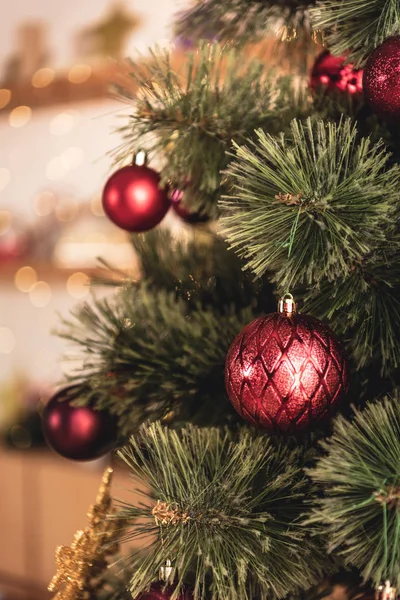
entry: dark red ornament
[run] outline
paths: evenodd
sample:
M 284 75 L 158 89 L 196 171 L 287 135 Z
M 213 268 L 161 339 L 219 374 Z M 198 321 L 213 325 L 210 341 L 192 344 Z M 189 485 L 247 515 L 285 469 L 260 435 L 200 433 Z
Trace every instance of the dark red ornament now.
M 171 597 L 176 588 L 172 585 L 170 585 L 165 588 L 165 584 L 163 582 L 159 582 L 152 585 L 149 591 L 144 593 L 139 596 L 137 600 L 170 600 Z M 193 594 L 191 588 L 186 588 L 178 594 L 177 600 L 193 600 Z
M 70 406 L 72 401 L 77 399 L 81 389 L 77 386 L 71 386 L 61 390 L 51 398 L 43 410 L 42 419 L 43 433 L 48 444 L 55 452 L 68 459 L 80 461 L 88 461 L 96 459 L 109 452 L 115 447 L 117 438 L 117 430 L 115 418 L 105 411 L 98 411 L 89 406 L 83 407 Z
M 184 192 L 181 190 L 175 190 L 171 196 L 171 204 L 174 211 L 182 220 L 188 223 L 193 224 L 203 223 L 208 222 L 210 218 L 207 214 L 196 211 L 192 212 L 182 203 Z
M 225 370 L 225 378 L 227 393 L 236 411 L 245 419 L 257 427 L 264 429 L 271 433 L 295 433 L 322 419 L 328 417 L 342 398 L 348 387 L 348 365 L 339 342 L 331 330 L 320 321 L 310 316 L 287 312 L 278 312 L 257 318 L 243 329 L 233 342 L 227 354 Z
M 104 211 L 113 223 L 130 232 L 143 232 L 151 229 L 160 223 L 170 207 L 170 202 L 166 188 L 160 187 L 160 175 L 154 170 L 145 165 L 132 164 L 116 171 L 108 180 L 104 188 L 102 199 Z
M 320 86 L 324 86 L 330 91 L 336 89 L 353 95 L 354 94 L 362 92 L 363 86 L 363 71 L 360 69 L 355 69 L 352 64 L 346 64 L 346 60 L 344 56 L 335 57 L 328 50 L 321 53 L 317 58 L 312 69 L 311 76 L 311 80 L 310 84 L 312 89 L 316 89 Z
M 389 38 L 379 46 L 370 54 L 365 67 L 363 84 L 365 97 L 367 102 L 373 111 L 379 116 L 389 122 L 400 123 L 400 36 L 394 36 Z

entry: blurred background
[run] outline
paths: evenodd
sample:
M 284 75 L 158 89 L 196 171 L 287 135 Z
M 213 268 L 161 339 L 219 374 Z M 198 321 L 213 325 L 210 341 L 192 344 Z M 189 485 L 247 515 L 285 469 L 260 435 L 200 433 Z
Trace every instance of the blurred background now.
M 59 322 L 59 315 L 67 316 L 70 309 L 90 294 L 88 280 L 98 269 L 98 256 L 121 268 L 134 268 L 134 259 L 127 235 L 103 216 L 100 199 L 102 187 L 111 170 L 111 159 L 108 154 L 120 142 L 115 130 L 119 118 L 129 110 L 111 97 L 110 85 L 118 71 L 118 60 L 138 50 L 145 55 L 149 46 L 171 40 L 173 16 L 180 7 L 176 0 L 71 0 L 14 0 L 3 7 L 0 26 L 0 450 L 0 599 L 49 597 L 46 588 L 55 570 L 54 551 L 58 544 L 70 544 L 75 530 L 85 527 L 87 507 L 94 501 L 104 463 L 77 464 L 64 460 L 47 450 L 41 435 L 40 414 L 43 404 L 69 369 L 77 365 L 69 359 L 67 343 L 51 334 Z M 123 496 L 125 474 L 121 471 L 115 477 L 116 495 Z M 97 294 L 110 293 L 99 288 Z

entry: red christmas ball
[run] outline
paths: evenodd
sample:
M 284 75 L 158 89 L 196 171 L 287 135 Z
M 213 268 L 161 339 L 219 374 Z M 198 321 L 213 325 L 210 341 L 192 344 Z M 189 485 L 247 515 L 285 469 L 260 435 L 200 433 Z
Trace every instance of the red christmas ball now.
M 344 56 L 335 57 L 327 49 L 317 57 L 311 72 L 311 80 L 310 84 L 312 89 L 317 89 L 320 85 L 324 86 L 329 90 L 335 89 L 353 94 L 362 92 L 363 86 L 362 81 L 364 72 L 360 69 L 356 69 L 350 64 L 346 64 L 346 60 Z
M 210 218 L 207 214 L 196 211 L 191 212 L 182 202 L 184 193 L 182 190 L 175 190 L 171 196 L 171 204 L 174 211 L 182 220 L 188 223 L 193 224 L 203 223 L 208 222 Z
M 71 402 L 77 399 L 80 389 L 76 386 L 71 386 L 61 390 L 51 398 L 43 410 L 42 419 L 43 433 L 48 444 L 55 452 L 68 459 L 80 461 L 88 461 L 96 459 L 115 448 L 117 437 L 116 419 L 105 411 L 98 411 L 89 406 L 81 407 L 71 406 Z
M 170 600 L 171 597 L 175 589 L 173 585 L 170 585 L 165 588 L 165 583 L 159 582 L 152 585 L 149 591 L 144 593 L 139 596 L 137 600 Z M 185 588 L 178 596 L 177 600 L 193 600 L 193 594 L 191 588 Z
M 364 78 L 363 83 L 365 99 L 371 108 L 377 115 L 390 122 L 396 123 L 400 122 L 400 36 L 395 36 L 389 38 L 372 52 L 367 61 L 364 71 Z
M 160 187 L 160 175 L 154 170 L 145 165 L 138 165 L 134 164 L 122 168 L 114 173 L 108 180 L 103 191 L 102 200 L 104 211 L 113 223 L 130 232 L 142 232 L 153 228 L 163 219 L 170 206 L 167 189 Z
M 348 387 L 348 366 L 339 342 L 331 330 L 321 322 L 313 317 L 294 313 L 289 316 L 281 313 L 274 313 L 258 318 L 245 327 L 232 343 L 227 355 L 225 370 L 225 378 L 227 393 L 236 411 L 246 420 L 254 425 L 271 433 L 295 433 L 330 415 L 333 409 L 341 400 Z

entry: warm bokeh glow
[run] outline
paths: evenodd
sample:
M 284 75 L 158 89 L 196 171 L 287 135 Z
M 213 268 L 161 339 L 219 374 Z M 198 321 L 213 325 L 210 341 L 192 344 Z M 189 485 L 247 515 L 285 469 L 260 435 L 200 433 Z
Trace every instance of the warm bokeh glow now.
M 15 108 L 10 112 L 9 119 L 9 124 L 13 127 L 17 128 L 25 126 L 30 120 L 32 115 L 32 109 L 27 106 L 22 105 Z
M 14 279 L 14 281 L 16 288 L 22 292 L 29 293 L 37 281 L 37 276 L 36 272 L 32 267 L 28 266 L 24 266 L 17 270 Z
M 67 289 L 70 295 L 75 298 L 80 299 L 86 296 L 89 292 L 89 286 L 90 280 L 88 276 L 84 273 L 80 272 L 76 272 L 69 277 L 67 281 Z
M 102 200 L 100 196 L 95 196 L 91 199 L 90 206 L 91 212 L 96 216 L 103 216 L 105 215 L 102 203 Z
M 73 220 L 77 215 L 79 211 L 79 206 L 77 202 L 73 199 L 69 198 L 61 201 L 56 205 L 55 211 L 55 215 L 58 220 L 62 222 L 67 222 Z
M 6 210 L 0 210 L 0 235 L 2 235 L 8 232 L 11 226 L 12 220 L 12 215 L 10 211 Z
M 59 136 L 64 135 L 70 132 L 74 126 L 79 113 L 74 110 L 65 110 L 51 119 L 49 127 L 51 135 Z
M 1 88 L 3 89 L 0 89 L 0 109 L 5 107 L 10 102 L 12 95 L 10 90 L 5 88 Z
M 86 64 L 79 64 L 72 67 L 69 71 L 68 76 L 68 80 L 72 83 L 77 84 L 82 83 L 88 80 L 92 73 L 92 70 L 90 66 Z
M 38 88 L 43 88 L 49 85 L 54 80 L 55 74 L 54 70 L 50 68 L 41 68 L 34 73 L 31 80 L 33 87 Z
M 34 210 L 38 216 L 46 216 L 52 213 L 55 207 L 56 199 L 54 193 L 49 191 L 43 191 L 36 195 L 34 199 Z
M 49 284 L 43 281 L 37 281 L 32 287 L 29 294 L 32 305 L 39 308 L 47 306 L 50 302 L 52 293 Z

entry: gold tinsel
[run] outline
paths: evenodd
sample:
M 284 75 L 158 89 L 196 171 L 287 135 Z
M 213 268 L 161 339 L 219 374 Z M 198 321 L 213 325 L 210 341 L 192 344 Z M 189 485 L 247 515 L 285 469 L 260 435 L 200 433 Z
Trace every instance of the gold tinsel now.
M 90 507 L 88 514 L 89 526 L 83 531 L 77 531 L 71 546 L 59 546 L 56 551 L 57 572 L 48 587 L 50 592 L 57 592 L 54 598 L 58 600 L 87 600 L 96 595 L 96 591 L 100 584 L 99 577 L 107 567 L 107 558 L 115 554 L 119 548 L 117 540 L 121 533 L 121 521 L 107 518 L 114 513 L 110 491 L 112 475 L 112 469 L 108 468 L 104 473 L 95 504 Z

